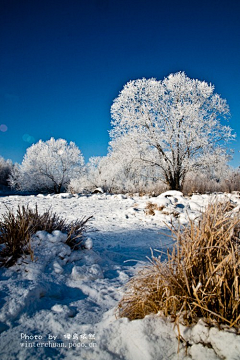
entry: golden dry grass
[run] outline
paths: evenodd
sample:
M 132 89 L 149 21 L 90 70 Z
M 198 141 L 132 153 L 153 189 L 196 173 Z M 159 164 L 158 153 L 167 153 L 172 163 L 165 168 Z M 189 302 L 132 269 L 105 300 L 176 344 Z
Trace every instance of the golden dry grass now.
M 194 323 L 201 317 L 210 323 L 226 324 L 230 327 L 240 328 L 240 282 L 239 278 L 240 272 L 240 222 L 239 213 L 232 212 L 232 205 L 228 202 L 224 204 L 218 203 L 209 205 L 199 221 L 190 221 L 189 225 L 181 229 L 172 228 L 172 234 L 176 241 L 172 251 L 168 251 L 168 260 L 161 263 L 161 259 L 153 256 L 150 264 L 142 269 L 138 274 L 129 281 L 126 292 L 118 307 L 118 317 L 127 317 L 132 320 L 142 318 L 148 314 L 160 312 L 166 316 L 170 316 L 186 325 Z

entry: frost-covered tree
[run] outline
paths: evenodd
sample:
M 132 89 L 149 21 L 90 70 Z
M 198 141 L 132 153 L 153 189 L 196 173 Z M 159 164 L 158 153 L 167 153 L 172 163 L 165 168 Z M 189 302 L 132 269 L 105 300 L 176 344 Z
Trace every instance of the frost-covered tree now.
M 16 168 L 12 174 L 10 181 L 12 187 L 16 187 L 20 190 L 37 191 L 54 191 L 55 193 L 59 193 L 66 188 L 72 178 L 80 177 L 84 160 L 80 150 L 73 142 L 67 143 L 67 141 L 63 139 L 56 139 L 52 138 L 45 142 L 41 140 L 37 143 L 28 148 L 21 165 Z
M 84 169 L 84 174 L 80 178 L 71 180 L 69 187 L 69 190 L 72 192 L 78 193 L 86 191 L 93 191 L 98 187 L 102 188 L 106 192 L 111 192 L 114 186 L 114 190 L 115 192 L 118 185 L 116 177 L 117 171 L 116 167 L 117 163 L 113 164 L 110 154 L 106 156 L 100 157 L 91 157 L 86 165 Z
M 160 178 L 160 173 L 159 168 L 153 166 L 149 163 L 143 162 L 140 157 L 145 155 L 150 156 L 149 151 L 146 155 L 146 153 L 142 143 L 141 151 L 139 146 L 133 146 L 132 142 L 132 138 L 131 134 L 127 134 L 124 136 L 116 139 L 110 142 L 109 155 L 110 166 L 112 170 L 115 174 L 114 178 L 117 183 L 119 188 L 126 192 L 136 192 L 142 191 L 147 192 L 158 191 L 159 186 L 163 187 Z
M 153 78 L 149 79 L 140 79 L 128 82 L 114 101 L 111 108 L 112 124 L 110 135 L 112 140 L 111 147 L 117 140 L 122 139 L 122 144 L 128 149 L 137 149 L 139 159 L 144 163 L 158 168 L 162 178 L 170 189 L 181 189 L 187 173 L 191 171 L 198 171 L 209 164 L 209 159 L 219 157 L 220 153 L 226 160 L 227 154 L 225 146 L 228 141 L 234 138 L 230 127 L 221 125 L 222 118 L 226 119 L 229 114 L 229 108 L 226 101 L 214 92 L 214 86 L 203 81 L 191 79 L 183 71 L 170 75 L 160 82 Z
M 158 193 L 163 188 L 163 184 L 159 180 L 159 172 L 157 168 L 144 164 L 139 158 L 137 150 L 126 146 L 127 135 L 124 139 L 118 139 L 113 143 L 107 156 L 101 157 L 94 157 L 90 158 L 88 163 L 86 164 L 84 174 L 78 179 L 71 180 L 69 187 L 69 191 L 77 193 L 85 191 L 92 191 L 99 187 L 101 187 L 105 192 L 114 193 L 141 192 Z
M 73 179 L 71 179 L 70 183 L 68 188 L 70 192 L 76 193 L 80 193 L 85 192 L 85 191 L 90 192 L 97 188 L 98 187 L 103 187 L 103 185 L 102 185 L 104 181 L 101 177 L 101 173 L 102 165 L 105 161 L 105 157 L 92 157 L 88 160 L 90 161 L 85 165 L 83 173 L 81 177 Z
M 8 179 L 10 175 L 13 168 L 13 165 L 11 160 L 5 160 L 1 155 L 0 157 L 0 186 L 8 186 Z

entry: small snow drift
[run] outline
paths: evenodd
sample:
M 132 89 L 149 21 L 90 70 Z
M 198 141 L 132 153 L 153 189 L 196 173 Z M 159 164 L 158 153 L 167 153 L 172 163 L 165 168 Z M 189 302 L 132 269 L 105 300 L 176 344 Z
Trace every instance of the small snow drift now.
M 160 194 L 159 197 L 182 197 L 183 195 L 183 193 L 179 191 L 174 190 L 171 190 L 167 191 L 163 193 Z
M 97 188 L 92 191 L 92 194 L 103 194 L 104 192 L 102 188 L 100 187 Z

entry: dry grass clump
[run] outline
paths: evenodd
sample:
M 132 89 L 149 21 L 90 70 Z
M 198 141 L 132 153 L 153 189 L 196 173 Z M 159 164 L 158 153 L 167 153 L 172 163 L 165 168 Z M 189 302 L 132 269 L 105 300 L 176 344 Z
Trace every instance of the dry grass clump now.
M 0 220 L 0 266 L 12 266 L 21 255 L 26 254 L 30 254 L 33 261 L 33 252 L 31 248 L 31 236 L 38 231 L 46 231 L 51 234 L 56 229 L 68 234 L 66 242 L 70 247 L 74 248 L 80 245 L 85 227 L 86 223 L 91 218 L 84 218 L 68 224 L 65 219 L 63 219 L 55 213 L 53 213 L 50 209 L 42 214 L 39 214 L 37 206 L 33 209 L 23 206 L 21 208 L 19 205 L 15 214 L 13 210 L 9 209 L 2 216 L 2 220 Z
M 164 209 L 164 205 L 160 206 L 158 206 L 155 202 L 155 204 L 151 202 L 149 202 L 146 204 L 146 208 L 145 211 L 146 215 L 150 215 L 154 216 L 155 214 L 156 209 L 158 211 L 162 211 Z
M 179 215 L 179 212 L 171 209 L 168 209 L 164 210 L 165 208 L 165 206 L 163 205 L 160 206 L 155 203 L 149 202 L 146 204 L 145 213 L 147 215 L 154 216 L 156 213 L 156 211 L 161 211 L 163 215 L 171 215 L 175 217 L 176 219 Z
M 83 236 L 83 232 L 84 232 L 86 228 L 86 223 L 93 217 L 91 216 L 89 217 L 85 217 L 80 220 L 77 220 L 72 222 L 68 224 L 66 224 L 65 228 L 60 231 L 65 232 L 66 232 L 68 236 L 66 242 L 66 244 L 70 246 L 73 249 L 75 249 L 82 245 Z
M 139 319 L 148 314 L 161 312 L 166 316 L 171 316 L 175 321 L 179 320 L 186 325 L 196 322 L 200 317 L 211 323 L 225 324 L 231 327 L 240 328 L 240 283 L 239 279 L 240 273 L 240 222 L 239 213 L 230 211 L 230 203 L 223 204 L 217 203 L 209 205 L 199 222 L 190 221 L 190 225 L 181 230 L 172 229 L 172 233 L 176 241 L 172 251 L 168 253 L 168 259 L 164 262 L 153 256 L 150 265 L 142 269 L 127 285 L 127 292 L 119 304 L 118 309 L 119 316 L 131 319 Z

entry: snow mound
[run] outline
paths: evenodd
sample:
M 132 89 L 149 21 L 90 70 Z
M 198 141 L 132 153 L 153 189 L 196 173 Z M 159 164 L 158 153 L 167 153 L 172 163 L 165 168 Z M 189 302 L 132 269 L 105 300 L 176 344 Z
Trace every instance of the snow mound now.
M 157 197 L 148 199 L 150 200 L 148 201 L 154 204 L 157 204 L 158 207 L 163 207 L 161 206 L 165 207 L 169 206 L 171 203 L 170 199 L 166 197 L 159 196 Z
M 73 280 L 82 280 L 86 281 L 91 280 L 101 279 L 104 277 L 103 274 L 101 267 L 97 264 L 94 264 L 90 266 L 85 265 L 79 266 L 74 266 L 72 270 L 71 276 Z
M 171 190 L 167 191 L 163 193 L 160 194 L 159 197 L 182 197 L 183 195 L 183 193 L 179 191 L 174 190 Z
M 230 330 L 226 329 L 224 330 L 220 330 L 215 327 L 211 327 L 211 328 L 200 319 L 197 324 L 191 327 L 186 327 L 180 324 L 179 327 L 182 338 L 190 345 L 191 345 L 189 353 L 195 360 L 208 359 L 215 360 L 215 359 L 238 360 L 240 352 L 240 336 L 236 334 L 234 330 Z M 176 336 L 179 330 L 175 329 Z
M 89 250 L 92 249 L 93 245 L 93 242 L 91 238 L 87 238 L 87 239 L 84 244 L 84 247 Z
M 102 188 L 100 187 L 96 188 L 92 191 L 92 194 L 103 194 L 104 192 Z

